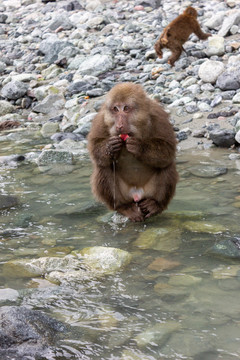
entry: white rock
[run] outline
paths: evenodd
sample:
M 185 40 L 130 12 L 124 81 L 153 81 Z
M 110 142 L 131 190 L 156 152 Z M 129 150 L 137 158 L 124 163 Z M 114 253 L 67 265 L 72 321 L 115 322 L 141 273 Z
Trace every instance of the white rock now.
M 202 81 L 209 83 L 215 83 L 220 74 L 224 71 L 224 65 L 222 62 L 210 60 L 206 60 L 205 62 L 200 65 L 198 74 Z
M 224 46 L 224 37 L 218 36 L 217 35 L 209 37 L 208 42 L 207 48 L 205 51 L 206 53 L 209 57 L 212 56 L 216 55 L 219 56 L 223 55 L 225 51 Z

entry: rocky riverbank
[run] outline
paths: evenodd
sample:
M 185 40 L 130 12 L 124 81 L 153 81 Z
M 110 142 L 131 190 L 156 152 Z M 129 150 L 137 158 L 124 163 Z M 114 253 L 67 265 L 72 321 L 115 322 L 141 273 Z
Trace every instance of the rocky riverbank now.
M 36 161 L 41 165 L 54 161 L 70 163 L 77 157 L 86 154 L 86 139 L 92 120 L 99 108 L 106 93 L 118 82 L 127 81 L 141 83 L 151 97 L 161 102 L 170 115 L 179 143 L 179 149 L 197 148 L 204 149 L 213 146 L 232 148 L 232 157 L 240 157 L 238 148 L 240 141 L 240 116 L 239 112 L 240 100 L 240 3 L 235 0 L 221 2 L 214 0 L 208 2 L 192 1 L 192 5 L 198 9 L 198 19 L 204 31 L 211 32 L 212 36 L 206 41 L 199 41 L 194 34 L 184 46 L 185 51 L 172 69 L 166 62 L 170 52 L 164 51 L 163 59 L 157 59 L 153 47 L 164 26 L 191 4 L 188 0 L 184 2 L 151 0 L 113 1 L 90 0 L 86 1 L 61 1 L 43 3 L 39 0 L 3 0 L 0 6 L 0 128 L 8 127 L 7 131 L 0 131 L 0 141 L 11 140 L 16 142 L 30 136 L 42 140 L 45 147 L 40 151 L 33 148 L 33 154 L 23 154 L 26 158 Z

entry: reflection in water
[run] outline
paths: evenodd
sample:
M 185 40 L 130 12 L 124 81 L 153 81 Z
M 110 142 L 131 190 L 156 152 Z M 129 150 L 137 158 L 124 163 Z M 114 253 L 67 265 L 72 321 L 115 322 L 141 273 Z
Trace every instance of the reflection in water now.
M 180 154 L 178 158 L 178 169 L 180 177 L 176 195 L 166 212 L 143 223 L 131 223 L 95 203 L 91 194 L 89 179 L 91 168 L 89 161 L 67 168 L 38 169 L 37 165 L 22 163 L 17 166 L 0 166 L 1 194 L 18 196 L 19 204 L 8 210 L 2 210 L 0 220 L 0 253 L 1 267 L 7 261 L 15 259 L 34 258 L 45 256 L 65 256 L 75 249 L 96 246 L 109 246 L 126 250 L 134 256 L 131 262 L 122 272 L 98 279 L 92 279 L 86 282 L 57 286 L 39 278 L 17 278 L 17 274 L 0 276 L 0 288 L 17 288 L 20 292 L 18 303 L 48 312 L 54 317 L 71 325 L 71 332 L 60 343 L 51 359 L 151 359 L 155 360 L 164 359 L 235 359 L 240 357 L 240 303 L 240 265 L 236 250 L 240 236 L 239 223 L 240 193 L 238 162 L 228 160 L 228 152 L 219 150 L 186 154 Z M 210 166 L 217 168 L 227 167 L 228 171 L 221 175 L 212 174 L 202 177 L 192 169 Z M 227 243 L 233 247 L 229 250 L 224 249 Z M 218 249 L 215 244 L 223 244 Z

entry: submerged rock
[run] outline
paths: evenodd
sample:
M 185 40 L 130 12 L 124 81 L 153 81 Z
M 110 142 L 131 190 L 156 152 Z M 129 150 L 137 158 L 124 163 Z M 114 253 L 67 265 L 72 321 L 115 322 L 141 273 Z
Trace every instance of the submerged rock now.
M 207 252 L 208 253 L 218 256 L 229 258 L 235 258 L 239 259 L 240 257 L 240 239 L 236 239 L 232 238 L 234 239 L 225 239 L 218 242 L 211 247 Z
M 182 224 L 185 229 L 189 231 L 195 232 L 215 234 L 220 233 L 227 231 L 227 228 L 224 226 L 220 224 L 207 222 L 199 221 L 187 221 Z
M 227 168 L 223 166 L 221 167 L 217 166 L 205 165 L 198 165 L 200 166 L 195 166 L 190 169 L 191 174 L 198 177 L 207 178 L 213 178 L 226 174 L 228 169 Z
M 19 203 L 18 198 L 14 196 L 8 195 L 0 195 L 0 210 L 7 209 L 8 209 L 12 207 L 17 206 Z
M 167 342 L 171 335 L 171 334 L 180 330 L 180 324 L 176 322 L 171 321 L 163 323 L 159 323 L 149 328 L 145 331 L 136 336 L 135 340 L 138 346 L 141 347 L 146 346 L 152 344 L 156 344 L 161 347 L 162 346 Z
M 0 308 L 0 355 L 1 359 L 25 359 L 48 358 L 52 357 L 54 353 L 53 346 L 60 334 L 66 331 L 65 325 L 51 318 L 42 312 L 29 309 L 25 307 L 9 306 L 4 306 Z
M 181 243 L 181 232 L 179 229 L 169 228 L 161 228 L 153 229 L 155 228 L 151 229 L 148 229 L 141 233 L 138 238 L 134 243 L 134 245 L 142 249 L 152 249 L 157 250 L 168 251 L 170 252 L 174 250 L 178 249 Z
M 128 252 L 120 249 L 109 247 L 97 246 L 95 247 L 86 248 L 78 251 L 76 250 L 69 255 L 62 257 L 43 257 L 36 259 L 22 259 L 9 261 L 4 264 L 3 269 L 3 275 L 8 278 L 30 278 L 39 276 L 43 276 L 50 281 L 58 284 L 64 282 L 81 281 L 103 276 L 113 274 L 127 266 L 130 262 L 132 257 Z

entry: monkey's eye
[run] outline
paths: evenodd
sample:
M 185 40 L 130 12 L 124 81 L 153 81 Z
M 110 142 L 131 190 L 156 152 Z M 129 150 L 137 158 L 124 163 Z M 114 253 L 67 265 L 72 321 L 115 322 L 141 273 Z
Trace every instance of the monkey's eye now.
M 114 106 L 112 110 L 113 110 L 113 112 L 117 113 L 119 110 L 117 106 Z
M 123 110 L 125 111 L 123 112 L 129 112 L 131 110 L 130 106 L 126 105 L 125 105 Z

